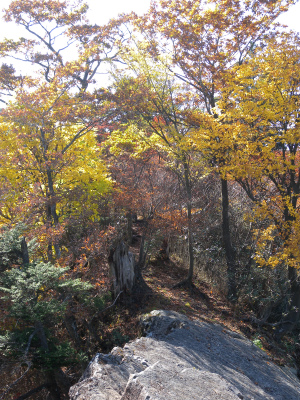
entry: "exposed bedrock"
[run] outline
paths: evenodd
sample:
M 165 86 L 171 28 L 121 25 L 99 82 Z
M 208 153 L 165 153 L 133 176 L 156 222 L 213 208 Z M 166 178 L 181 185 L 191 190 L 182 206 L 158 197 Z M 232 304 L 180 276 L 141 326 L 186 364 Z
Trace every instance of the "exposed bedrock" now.
M 300 380 L 273 363 L 267 354 L 243 336 L 225 329 L 221 325 L 190 320 L 185 316 L 172 311 L 158 310 L 144 316 L 141 322 L 143 332 L 146 336 L 135 340 L 121 348 L 115 347 L 109 355 L 97 354 L 90 363 L 80 381 L 70 389 L 70 400 L 236 400 L 240 399 L 251 400 L 300 400 Z

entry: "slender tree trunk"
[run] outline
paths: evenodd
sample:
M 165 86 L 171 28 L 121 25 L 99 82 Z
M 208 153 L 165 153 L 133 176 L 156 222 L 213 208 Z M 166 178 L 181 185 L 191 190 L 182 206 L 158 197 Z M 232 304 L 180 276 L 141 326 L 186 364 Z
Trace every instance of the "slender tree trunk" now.
M 288 277 L 290 284 L 291 295 L 291 299 L 289 317 L 290 319 L 293 323 L 295 325 L 299 322 L 300 314 L 300 283 L 298 278 L 298 274 L 296 269 L 292 267 L 288 267 Z
M 226 257 L 227 266 L 228 294 L 227 292 L 228 299 L 234 301 L 237 299 L 236 286 L 236 260 L 235 251 L 232 245 L 231 238 L 230 228 L 229 213 L 229 204 L 228 183 L 226 179 L 221 178 L 222 202 L 222 227 L 223 239 Z
M 187 279 L 189 285 L 193 284 L 192 283 L 194 270 L 194 259 L 193 240 L 193 234 L 191 224 L 191 204 L 188 204 L 188 243 L 189 263 L 189 267 Z
M 25 237 L 22 238 L 21 247 L 22 257 L 23 265 L 28 265 L 30 261 L 29 258 L 28 249 Z
M 276 335 L 279 340 L 284 333 L 292 330 L 296 326 L 300 319 L 300 282 L 297 271 L 294 267 L 288 266 L 288 279 L 290 295 L 288 303 L 288 311 L 286 316 L 284 317 L 282 326 L 277 330 Z M 290 213 L 286 206 L 284 214 L 286 224 L 285 227 L 285 236 L 284 241 L 287 243 L 291 235 L 293 234 L 291 226 L 295 219 Z M 294 210 L 296 206 L 295 203 Z
M 132 214 L 130 210 L 127 214 L 127 236 L 128 244 L 131 245 L 132 243 L 133 236 L 132 229 Z
M 192 218 L 192 194 L 191 189 L 190 174 L 189 167 L 187 162 L 184 162 L 184 172 L 185 182 L 187 197 L 187 205 L 188 227 L 188 242 L 189 264 L 189 269 L 188 271 L 187 282 L 190 287 L 192 284 L 194 269 L 194 256 L 193 241 Z
M 56 379 L 54 373 L 54 371 L 50 371 L 46 373 L 46 374 L 48 382 L 48 389 L 52 400 L 61 400 L 60 390 L 57 384 Z
M 49 349 L 47 339 L 43 325 L 41 321 L 37 321 L 35 324 L 35 328 L 37 333 L 38 338 L 40 339 L 40 343 L 42 348 L 45 353 L 49 352 Z
M 81 344 L 81 341 L 79 337 L 77 326 L 76 318 L 71 314 L 65 316 L 64 323 L 69 334 L 71 338 L 74 342 L 77 348 L 80 348 Z
M 290 294 L 288 305 L 288 311 L 283 321 L 283 325 L 277 330 L 276 334 L 279 339 L 284 333 L 292 330 L 300 320 L 300 282 L 297 271 L 294 267 L 288 266 L 288 278 Z M 284 242 L 287 243 L 290 237 L 293 233 L 292 228 L 292 224 L 295 220 L 295 218 L 290 212 L 289 208 L 286 206 L 284 210 L 284 218 L 285 222 L 284 231 Z M 291 204 L 294 210 L 296 209 L 297 200 L 293 203 L 295 204 Z
M 59 223 L 59 218 L 57 212 L 57 202 L 55 197 L 54 182 L 53 184 L 52 172 L 49 168 L 47 171 L 48 187 L 49 192 L 48 195 L 49 203 L 47 206 L 47 219 L 49 224 L 52 225 L 52 222 L 56 227 Z M 59 258 L 61 254 L 59 245 L 58 243 L 54 243 L 54 247 L 55 253 L 57 258 Z M 50 259 L 51 262 L 53 258 L 52 253 L 52 242 L 48 247 L 48 256 Z
M 53 254 L 53 247 L 52 240 L 48 239 L 47 253 L 47 257 L 49 262 L 53 263 L 54 259 Z M 47 204 L 46 207 L 47 226 L 47 230 L 48 229 L 51 227 L 52 223 L 51 212 L 49 204 Z
M 290 294 L 291 294 L 289 306 L 290 307 L 288 317 L 293 323 L 293 327 L 299 322 L 300 316 L 300 279 L 299 281 L 297 270 L 289 265 L 288 270 L 288 278 L 290 285 Z M 286 243 L 293 233 L 292 228 L 292 224 L 295 220 L 295 216 L 291 215 L 290 211 L 289 211 L 288 207 L 285 207 L 285 220 L 290 228 L 286 230 Z M 292 203 L 293 210 L 296 210 L 298 196 L 294 196 Z
M 148 250 L 145 251 L 145 245 L 144 247 L 145 241 L 145 234 L 143 234 L 141 238 L 139 253 L 139 257 L 138 262 L 136 265 L 136 275 L 142 275 L 142 270 L 144 267 L 146 262 L 147 252 Z
M 47 383 L 47 388 L 49 391 L 52 400 L 61 400 L 60 391 L 60 390 L 57 384 L 54 371 L 48 371 L 47 373 L 46 371 L 46 376 L 48 384 Z M 37 321 L 35 324 L 36 332 L 37 330 L 37 335 L 40 341 L 41 347 L 45 353 L 49 353 L 49 348 L 47 339 L 44 327 L 41 321 Z
M 275 334 L 276 340 L 280 341 L 282 336 L 286 333 L 292 331 L 300 320 L 300 282 L 298 278 L 297 270 L 295 268 L 288 266 L 288 277 L 290 294 L 287 313 L 283 319 L 282 323 L 277 327 Z
M 290 295 L 289 312 L 287 318 L 292 321 L 292 328 L 299 322 L 300 316 L 300 281 L 298 277 L 298 274 L 296 269 L 288 265 L 288 278 L 290 285 Z M 293 233 L 292 228 L 292 224 L 295 220 L 295 216 L 291 215 L 290 211 L 289 211 L 288 207 L 285 207 L 285 220 L 289 227 L 286 231 L 286 243 Z M 294 196 L 292 203 L 293 210 L 296 210 L 298 196 Z
M 46 206 L 47 222 L 50 227 L 52 223 L 56 226 L 60 222 L 57 214 L 55 193 L 54 186 L 52 171 L 51 166 L 46 167 L 46 172 L 48 184 L 47 196 L 48 198 L 48 203 Z M 40 143 L 43 150 L 43 154 L 44 160 L 47 166 L 48 161 L 49 163 L 48 152 L 49 143 L 46 137 L 46 132 L 44 128 L 40 128 Z M 50 242 L 48 245 L 48 251 L 47 249 L 48 257 L 49 261 L 53 261 L 52 248 L 53 243 Z M 60 249 L 58 244 L 54 242 L 54 247 L 57 259 L 59 258 L 61 253 L 60 254 Z
M 145 250 L 145 234 L 143 234 L 141 238 L 141 240 L 139 252 L 139 258 L 137 263 L 135 263 L 135 295 L 140 298 L 140 293 L 149 291 L 149 287 L 146 284 L 143 277 L 142 272 L 142 271 L 145 266 L 148 253 L 148 248 L 147 246 Z

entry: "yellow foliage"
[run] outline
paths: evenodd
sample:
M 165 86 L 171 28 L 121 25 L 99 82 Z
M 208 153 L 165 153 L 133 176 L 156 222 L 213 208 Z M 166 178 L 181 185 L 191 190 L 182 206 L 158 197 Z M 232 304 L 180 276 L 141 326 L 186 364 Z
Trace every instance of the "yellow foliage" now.
M 27 92 L 20 91 L 16 102 L 9 105 L 2 114 L 0 120 L 0 179 L 2 190 L 0 194 L 0 223 L 6 223 L 9 218 L 12 222 L 22 212 L 25 218 L 27 210 L 41 210 L 40 215 L 45 211 L 45 202 L 52 197 L 56 203 L 56 210 L 62 222 L 66 216 L 79 213 L 86 207 L 96 218 L 98 211 L 94 199 L 110 191 L 111 183 L 104 165 L 100 158 L 100 154 L 95 131 L 87 124 L 82 123 L 76 113 L 84 116 L 88 111 L 76 104 L 77 100 L 65 92 L 63 88 L 40 85 L 35 91 Z
M 223 98 L 218 104 L 219 117 L 210 126 L 207 142 L 210 153 L 216 156 L 221 173 L 232 177 L 242 184 L 248 184 L 248 193 L 256 205 L 254 217 L 262 221 L 265 228 L 257 232 L 257 248 L 256 261 L 260 266 L 267 265 L 274 267 L 282 263 L 299 269 L 300 263 L 300 217 L 298 203 L 300 188 L 300 156 L 299 152 L 300 126 L 299 114 L 300 110 L 299 92 L 300 74 L 300 63 L 299 38 L 284 34 L 279 38 L 270 38 L 267 48 L 248 58 L 242 65 L 235 66 L 223 92 Z M 196 144 L 202 147 L 205 139 Z

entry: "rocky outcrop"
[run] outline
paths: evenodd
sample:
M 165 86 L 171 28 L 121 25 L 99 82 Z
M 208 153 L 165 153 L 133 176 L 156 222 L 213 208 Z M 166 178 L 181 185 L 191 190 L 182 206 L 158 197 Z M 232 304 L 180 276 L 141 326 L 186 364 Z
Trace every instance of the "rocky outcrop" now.
M 109 355 L 97 354 L 89 365 L 79 383 L 70 389 L 70 399 L 75 400 L 240 400 L 300 400 L 300 381 L 294 376 L 272 363 L 268 355 L 243 336 L 230 331 L 219 325 L 198 321 L 191 321 L 183 315 L 169 311 L 153 311 L 142 319 L 142 328 L 145 336 L 130 343 L 121 348 L 114 348 Z

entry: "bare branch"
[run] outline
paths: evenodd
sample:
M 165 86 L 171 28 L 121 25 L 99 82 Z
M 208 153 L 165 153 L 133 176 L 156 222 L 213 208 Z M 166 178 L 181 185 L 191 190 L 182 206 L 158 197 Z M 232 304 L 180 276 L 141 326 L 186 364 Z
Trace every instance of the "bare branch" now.
M 5 397 L 12 388 L 22 379 L 23 379 L 26 374 L 27 374 L 31 367 L 31 362 L 29 361 L 24 361 L 21 363 L 27 365 L 27 369 L 26 370 L 21 376 L 8 386 L 8 387 L 5 391 L 0 397 L 0 400 L 5 399 Z

